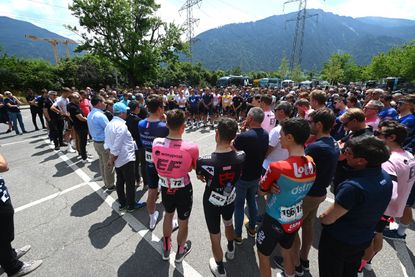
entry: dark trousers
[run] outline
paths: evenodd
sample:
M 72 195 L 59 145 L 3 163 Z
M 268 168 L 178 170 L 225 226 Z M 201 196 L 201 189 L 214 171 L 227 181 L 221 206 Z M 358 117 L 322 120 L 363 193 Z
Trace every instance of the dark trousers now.
M 136 150 L 135 152 L 135 156 L 136 158 L 134 167 L 135 179 L 138 182 L 139 181 L 141 176 L 140 175 L 140 167 L 139 152 L 140 154 L 139 150 Z
M 87 153 L 86 149 L 88 134 L 88 129 L 76 129 L 75 128 L 77 149 L 83 160 L 86 160 L 87 158 Z
M 139 148 L 138 151 L 138 156 L 140 167 L 141 176 L 143 180 L 144 185 L 148 185 L 147 168 L 145 158 L 145 152 L 144 148 Z
M 37 125 L 36 117 L 38 116 L 42 125 L 42 128 L 45 128 L 44 120 L 43 115 L 43 113 L 41 109 L 35 108 L 30 108 L 32 120 L 32 122 L 35 127 L 35 129 L 39 129 Z
M 357 277 L 359 267 L 366 248 L 370 245 L 371 241 L 357 245 L 352 245 L 339 241 L 334 238 L 323 228 L 319 244 L 318 260 L 320 277 Z
M 11 243 L 14 239 L 14 212 L 13 208 L 11 204 L 0 207 L 0 220 L 1 224 L 0 233 L 0 265 L 9 276 L 14 274 L 18 272 L 24 264 L 17 259 L 15 250 L 12 248 Z
M 55 147 L 60 145 L 63 144 L 63 135 L 64 123 L 63 119 L 59 118 L 60 119 L 54 119 L 49 122 L 50 136 L 49 134 L 50 139 L 54 141 Z
M 134 171 L 135 161 L 132 161 L 118 168 L 115 168 L 117 178 L 116 181 L 116 189 L 119 203 L 122 206 L 128 205 L 128 208 L 133 208 L 135 204 L 135 191 L 136 193 L 135 184 L 135 180 Z M 125 189 L 123 188 L 125 184 Z

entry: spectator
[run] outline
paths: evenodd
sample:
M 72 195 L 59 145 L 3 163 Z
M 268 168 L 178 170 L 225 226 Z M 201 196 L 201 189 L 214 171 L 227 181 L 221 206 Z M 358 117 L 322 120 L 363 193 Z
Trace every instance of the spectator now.
M 87 118 L 87 122 L 89 131 L 94 142 L 94 147 L 98 155 L 99 161 L 100 172 L 104 182 L 104 189 L 111 191 L 115 190 L 114 179 L 114 173 L 113 168 L 108 166 L 109 154 L 109 149 L 104 148 L 105 134 L 105 129 L 108 123 L 109 123 L 108 119 L 104 114 L 103 109 L 105 108 L 104 99 L 102 96 L 95 96 L 91 99 L 91 103 L 93 107 Z
M 67 106 L 67 110 L 70 116 L 73 126 L 75 134 L 76 139 L 77 149 L 84 163 L 89 163 L 93 161 L 89 158 L 88 159 L 86 148 L 88 135 L 88 131 L 87 118 L 83 114 L 82 110 L 80 108 L 80 102 L 81 96 L 76 92 L 69 96 L 70 102 Z
M 105 126 L 105 139 L 104 148 L 109 150 L 109 157 L 107 163 L 108 168 L 115 166 L 116 176 L 116 188 L 120 211 L 126 210 L 130 213 L 136 209 L 144 207 L 145 203 L 135 201 L 135 178 L 134 174 L 135 156 L 135 144 L 126 124 L 127 112 L 128 108 L 124 103 L 119 102 L 114 105 L 114 118 Z
M 42 260 L 37 260 L 29 262 L 23 262 L 18 259 L 25 255 L 31 248 L 30 244 L 16 250 L 12 248 L 11 243 L 14 239 L 14 210 L 6 184 L 4 179 L 0 175 L 0 192 L 2 192 L 2 196 L 0 199 L 0 221 L 2 225 L 0 229 L 0 275 L 5 271 L 8 276 L 23 276 L 35 270 L 42 264 Z M 0 173 L 8 171 L 8 164 L 4 157 L 0 153 Z
M 372 131 L 377 131 L 380 120 L 381 120 L 378 114 L 383 108 L 384 106 L 382 102 L 378 100 L 370 100 L 365 106 L 363 109 L 365 116 L 365 121 L 366 125 L 372 127 Z
M 246 156 L 242 169 L 242 174 L 236 186 L 235 215 L 235 241 L 238 245 L 242 243 L 242 226 L 244 218 L 244 212 L 245 200 L 246 198 L 249 214 L 249 224 L 246 226 L 248 235 L 255 238 L 255 227 L 257 215 L 257 206 L 255 198 L 258 187 L 259 181 L 262 171 L 262 163 L 267 152 L 269 139 L 268 134 L 261 126 L 263 120 L 265 115 L 262 109 L 258 107 L 252 107 L 248 113 L 245 125 L 249 130 L 238 135 L 233 142 L 233 147 L 237 150 L 244 151 Z
M 38 104 L 38 100 L 40 96 L 35 96 L 32 90 L 30 88 L 28 91 L 28 95 L 26 96 L 26 100 L 29 104 L 30 106 L 30 110 L 32 118 L 32 122 L 34 126 L 36 131 L 40 129 L 38 127 L 37 125 L 36 118 L 38 115 L 42 125 L 42 128 L 45 128 L 43 116 L 42 106 L 39 106 Z
M 3 123 L 8 125 L 8 129 L 6 132 L 6 133 L 10 133 L 12 130 L 12 124 L 9 118 L 6 105 L 4 103 L 4 98 L 2 94 L 0 94 L 0 123 Z
M 21 135 L 23 133 L 28 133 L 26 132 L 21 113 L 19 107 L 21 103 L 15 96 L 14 97 L 10 91 L 6 91 L 4 94 L 5 97 L 4 101 L 4 105 L 6 106 L 8 114 L 9 119 L 12 123 L 13 124 L 13 128 L 15 131 L 17 135 Z M 22 132 L 19 132 L 19 130 L 17 126 L 17 121 L 18 121 Z
M 355 170 L 354 175 L 348 177 L 340 183 L 335 194 L 335 202 L 325 211 L 320 216 L 323 228 L 319 244 L 319 254 L 318 258 L 320 277 L 337 277 L 356 276 L 365 250 L 371 244 L 376 225 L 383 214 L 391 198 L 393 185 L 390 177 L 381 167 L 382 163 L 389 159 L 389 151 L 383 142 L 371 136 L 361 136 L 350 140 L 347 144 L 344 152 L 349 166 Z

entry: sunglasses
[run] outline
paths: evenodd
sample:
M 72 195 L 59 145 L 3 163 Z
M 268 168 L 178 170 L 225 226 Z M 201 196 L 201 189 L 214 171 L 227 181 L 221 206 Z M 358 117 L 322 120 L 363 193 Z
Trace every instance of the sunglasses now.
M 404 101 L 398 101 L 397 105 L 398 104 L 399 105 L 403 105 L 407 103 Z

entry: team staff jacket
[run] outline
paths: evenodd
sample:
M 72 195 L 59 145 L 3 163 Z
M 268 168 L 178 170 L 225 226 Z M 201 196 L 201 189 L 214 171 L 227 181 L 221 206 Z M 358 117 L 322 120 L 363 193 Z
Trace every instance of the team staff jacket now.
M 231 152 L 219 153 L 214 152 L 210 155 L 206 155 L 198 159 L 196 169 L 197 175 L 205 177 L 206 182 L 205 193 L 210 193 L 209 202 L 215 206 L 225 206 L 233 203 L 236 197 L 235 186 L 241 175 L 243 164 L 245 160 L 245 153 L 241 151 L 229 151 Z
M 171 189 L 177 189 L 182 188 L 190 184 L 190 178 L 188 173 L 194 168 L 196 167 L 196 162 L 199 155 L 198 145 L 181 140 L 177 140 L 165 138 L 157 138 L 153 141 L 152 152 L 153 161 L 160 179 L 160 185 Z
M 266 173 L 260 183 L 260 190 L 264 192 L 269 192 L 273 183 L 277 183 L 280 189 L 280 193 L 276 194 L 271 194 L 267 201 L 266 213 L 280 223 L 286 233 L 292 233 L 299 229 L 301 225 L 303 216 L 302 203 L 303 199 L 311 188 L 316 178 L 316 168 L 312 158 L 309 156 L 292 156 L 285 160 L 275 162 L 271 163 Z

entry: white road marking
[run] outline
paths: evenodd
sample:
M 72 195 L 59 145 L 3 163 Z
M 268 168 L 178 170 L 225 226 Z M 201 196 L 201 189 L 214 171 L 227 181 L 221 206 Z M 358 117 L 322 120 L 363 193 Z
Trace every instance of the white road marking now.
M 66 155 L 61 152 L 58 152 L 59 157 L 88 185 L 115 211 L 119 214 L 122 215 L 118 209 L 118 205 L 115 199 L 111 196 L 103 192 L 102 188 L 96 182 L 92 181 L 90 177 L 80 168 L 75 164 L 72 164 L 70 160 Z M 162 256 L 162 244 L 159 238 L 153 233 L 151 233 L 151 240 L 146 235 L 150 230 L 139 221 L 135 217 L 127 213 L 123 215 L 123 219 L 144 239 L 157 251 Z M 174 257 L 175 253 L 172 251 L 170 255 L 170 264 L 184 276 L 199 277 L 203 276 L 185 261 L 182 262 L 182 264 L 175 264 Z M 44 143 L 49 143 L 46 139 Z M 49 146 L 52 148 L 54 146 Z M 161 262 L 161 256 L 160 257 Z
M 25 205 L 19 207 L 15 209 L 15 211 L 16 213 L 32 207 L 40 204 L 47 201 L 55 198 L 59 196 L 67 193 L 71 191 L 75 190 L 88 184 L 89 183 L 86 182 L 79 184 L 64 190 L 50 195 L 46 197 L 40 199 L 29 203 Z
M 38 137 L 29 139 L 18 141 L 2 144 L 0 144 L 1 147 L 3 147 L 17 144 L 29 142 L 40 140 L 42 139 L 43 140 L 47 138 L 46 136 L 40 136 Z

